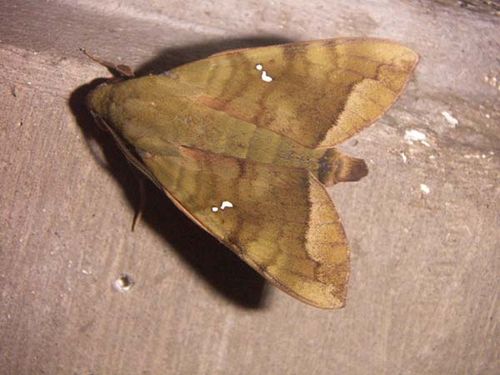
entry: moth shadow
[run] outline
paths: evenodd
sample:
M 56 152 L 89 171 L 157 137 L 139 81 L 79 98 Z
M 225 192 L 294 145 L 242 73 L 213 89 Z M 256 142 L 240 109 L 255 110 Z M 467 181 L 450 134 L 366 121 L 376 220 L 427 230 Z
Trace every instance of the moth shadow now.
M 175 67 L 210 56 L 217 53 L 235 49 L 256 47 L 280 44 L 292 42 L 293 40 L 277 36 L 265 36 L 261 37 L 254 37 L 223 39 L 218 39 L 177 47 L 163 49 L 157 56 L 141 65 L 135 70 L 136 74 L 140 76 L 151 74 L 161 74 Z
M 265 307 L 266 284 L 265 279 L 245 263 L 240 258 L 195 224 L 176 208 L 163 192 L 148 181 L 145 184 L 145 205 L 140 225 L 147 224 L 163 237 L 168 244 L 175 249 L 185 262 L 207 281 L 210 286 L 231 301 L 244 308 L 254 309 Z M 69 105 L 86 140 L 88 145 L 97 144 L 104 155 L 105 163 L 100 163 L 112 175 L 122 188 L 131 206 L 135 209 L 139 207 L 140 194 L 138 180 L 138 172 L 128 163 L 110 135 L 98 127 L 85 105 L 85 97 L 106 79 L 96 79 L 90 83 L 79 87 L 72 94 L 69 100 Z M 137 76 L 160 73 L 189 62 L 226 50 L 284 43 L 291 40 L 269 37 L 225 40 L 215 40 L 204 43 L 166 49 L 160 52 L 158 56 L 142 65 L 136 71 Z M 98 163 L 100 158 L 93 152 L 97 161 Z

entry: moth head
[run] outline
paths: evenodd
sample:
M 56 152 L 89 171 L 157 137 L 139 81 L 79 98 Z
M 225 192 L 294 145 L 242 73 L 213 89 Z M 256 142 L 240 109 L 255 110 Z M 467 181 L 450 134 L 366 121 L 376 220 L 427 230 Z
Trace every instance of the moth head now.
M 96 117 L 105 118 L 108 111 L 107 107 L 109 107 L 109 94 L 111 85 L 107 83 L 102 83 L 89 94 L 86 99 L 86 103 L 87 107 L 92 114 Z

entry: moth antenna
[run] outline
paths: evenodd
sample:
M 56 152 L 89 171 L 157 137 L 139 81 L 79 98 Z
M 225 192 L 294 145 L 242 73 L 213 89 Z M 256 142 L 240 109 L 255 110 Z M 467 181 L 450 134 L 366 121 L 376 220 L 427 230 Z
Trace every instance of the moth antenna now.
M 122 64 L 115 64 L 102 59 L 91 54 L 86 51 L 85 48 L 80 48 L 81 53 L 82 52 L 89 58 L 95 62 L 107 68 L 115 75 L 120 76 L 124 78 L 134 78 L 135 76 L 133 70 L 129 66 Z

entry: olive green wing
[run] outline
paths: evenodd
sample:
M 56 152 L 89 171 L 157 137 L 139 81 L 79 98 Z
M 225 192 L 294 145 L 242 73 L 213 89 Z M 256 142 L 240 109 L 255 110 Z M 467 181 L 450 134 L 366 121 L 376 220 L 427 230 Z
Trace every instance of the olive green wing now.
M 332 202 L 323 186 L 306 169 L 292 169 L 241 160 L 186 147 L 179 146 L 161 154 L 150 154 L 142 155 L 145 165 L 175 204 L 200 226 L 229 247 L 251 266 L 280 288 L 307 303 L 321 308 L 338 308 L 344 306 L 349 272 L 349 252 L 344 231 Z
M 178 67 L 168 73 L 170 77 L 195 89 L 190 98 L 195 102 L 226 113 L 233 117 L 276 132 L 310 148 L 330 147 L 347 139 L 379 118 L 394 102 L 402 92 L 418 60 L 418 55 L 410 49 L 392 41 L 368 38 L 354 38 L 306 42 L 230 51 Z

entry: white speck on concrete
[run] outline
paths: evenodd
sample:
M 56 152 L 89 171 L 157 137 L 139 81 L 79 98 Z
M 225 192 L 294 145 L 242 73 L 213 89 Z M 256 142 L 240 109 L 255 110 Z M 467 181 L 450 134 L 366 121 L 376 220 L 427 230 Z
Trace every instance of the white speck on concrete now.
M 430 192 L 430 187 L 425 184 L 420 184 L 420 191 L 425 194 L 429 194 Z
M 448 124 L 453 128 L 455 128 L 459 123 L 459 121 L 450 113 L 446 111 L 442 111 L 441 113 L 444 117 Z
M 414 129 L 410 129 L 405 131 L 404 139 L 409 143 L 411 144 L 414 142 L 421 142 L 426 140 L 426 134 L 418 130 Z
M 407 161 L 407 157 L 404 152 L 400 152 L 400 155 L 403 161 L 403 163 L 405 163 L 406 165 Z
M 422 143 L 422 144 L 427 147 L 431 147 L 429 143 L 426 141 L 424 140 L 420 142 Z

